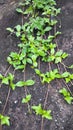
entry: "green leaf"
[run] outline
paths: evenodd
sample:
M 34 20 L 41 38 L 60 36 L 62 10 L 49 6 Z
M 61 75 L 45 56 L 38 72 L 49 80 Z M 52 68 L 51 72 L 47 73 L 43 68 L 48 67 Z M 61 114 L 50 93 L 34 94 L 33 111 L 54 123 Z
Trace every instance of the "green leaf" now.
M 49 26 L 50 27 L 47 27 L 43 30 L 46 32 L 51 30 L 53 28 Z
M 9 121 L 10 117 L 6 116 L 4 116 L 0 114 L 1 125 L 6 125 L 10 126 L 10 122 Z
M 25 59 L 27 60 L 27 63 L 32 64 L 32 60 L 29 58 Z
M 64 89 L 60 89 L 59 92 L 60 93 L 64 95 L 65 96 L 69 95 L 68 94 L 68 90 L 67 92 L 66 88 L 62 88 Z
M 33 62 L 33 66 L 36 67 L 37 67 L 38 63 L 37 65 L 37 62 Z
M 67 56 L 68 58 L 68 54 L 64 52 L 62 55 L 62 57 L 64 60 Z
M 9 27 L 10 28 L 6 28 L 6 30 L 12 33 L 14 32 L 14 29 L 13 29 Z
M 60 57 L 63 53 L 63 51 L 61 49 L 60 51 L 56 52 L 55 56 L 58 57 Z
M 25 66 L 24 65 L 20 65 L 15 68 L 17 71 L 18 69 L 21 70 L 25 68 Z
M 49 120 L 52 120 L 51 111 L 52 110 L 46 110 L 48 111 L 44 110 L 43 111 L 43 115 L 41 116 Z
M 55 60 L 55 62 L 56 64 L 61 62 L 61 57 L 57 57 Z
M 16 86 L 16 84 L 12 83 L 10 83 L 10 86 L 12 90 L 15 90 Z
M 14 79 L 14 75 L 10 73 L 8 75 L 8 79 L 11 81 L 15 80 Z
M 64 78 L 68 77 L 70 74 L 69 72 L 64 72 L 61 76 Z
M 15 25 L 15 29 L 19 32 L 21 31 L 21 25 L 17 25 L 16 27 Z
M 41 115 L 42 113 L 42 107 L 40 103 L 38 106 L 33 106 L 31 107 L 36 113 L 37 116 L 38 114 Z
M 18 37 L 22 34 L 20 32 L 16 32 L 16 36 Z
M 35 81 L 33 80 L 29 80 L 25 81 L 25 83 L 26 86 L 30 86 L 34 85 Z
M 66 80 L 66 83 L 69 83 L 71 80 L 69 77 L 64 79 Z
M 19 13 L 22 13 L 23 15 L 23 10 L 19 8 L 18 8 L 15 10 Z
M 41 73 L 39 69 L 35 69 L 36 75 L 37 73 L 40 77 Z
M 8 85 L 9 84 L 9 80 L 8 77 L 4 77 L 2 80 L 2 84 L 4 84 Z
M 68 96 L 64 98 L 68 104 L 71 104 L 73 100 L 73 97 Z
M 30 95 L 26 95 L 26 97 L 22 99 L 22 103 L 28 103 L 31 99 L 31 95 L 29 94 Z
M 72 65 L 67 68 L 73 69 L 73 65 Z
M 25 86 L 25 82 L 23 81 L 18 81 L 16 84 L 17 87 L 21 87 Z

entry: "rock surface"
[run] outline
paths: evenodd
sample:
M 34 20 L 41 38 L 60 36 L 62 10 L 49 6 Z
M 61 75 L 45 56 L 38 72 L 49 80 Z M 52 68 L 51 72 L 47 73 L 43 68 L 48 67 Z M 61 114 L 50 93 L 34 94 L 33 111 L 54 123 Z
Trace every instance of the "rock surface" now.
M 6 71 L 8 67 L 8 63 L 6 61 L 6 57 L 8 56 L 11 51 L 18 51 L 17 44 L 18 44 L 18 40 L 10 35 L 9 34 L 6 30 L 7 27 L 13 27 L 19 23 L 21 24 L 21 19 L 15 10 L 18 4 L 18 1 L 11 0 L 13 1 L 7 0 L 0 0 L 0 73 L 5 74 Z M 58 91 L 61 86 L 62 85 L 57 82 L 55 82 L 51 85 L 53 86 L 49 86 L 49 93 L 48 100 L 46 105 L 46 109 L 51 109 L 52 111 L 53 119 L 52 121 L 44 120 L 44 129 L 42 130 L 73 130 L 73 106 L 71 105 L 67 105 L 67 104 L 63 99 L 59 93 Z M 11 92 L 7 106 L 6 111 L 5 109 L 5 114 L 10 116 L 11 122 L 11 123 L 10 127 L 5 126 L 4 125 L 3 130 L 40 130 L 41 120 L 41 118 L 37 116 L 36 117 L 34 113 L 32 114 L 28 114 L 27 109 L 27 105 L 22 105 L 21 100 L 25 95 L 25 92 L 23 88 L 21 89 L 17 89 L 13 92 Z M 73 64 L 73 20 L 73 0 L 61 0 L 59 6 L 61 7 L 62 11 L 61 15 L 59 17 L 61 27 L 60 29 L 62 33 L 63 34 L 59 37 L 58 41 L 60 48 L 64 50 L 69 53 L 69 58 L 64 62 L 68 65 Z M 33 87 L 35 88 L 29 88 L 29 90 L 32 95 L 32 100 L 31 105 L 33 104 L 37 104 L 45 102 L 44 101 L 47 90 L 47 88 L 46 86 L 41 84 L 38 78 L 32 70 L 31 70 L 28 65 L 26 72 L 26 79 L 30 78 L 31 77 L 34 79 L 36 79 L 36 83 L 38 83 Z M 4 87 L 0 88 L 0 99 L 2 102 L 2 104 L 0 104 L 0 111 L 1 113 L 4 105 L 8 90 L 3 86 Z M 22 79 L 20 72 L 18 72 L 14 75 L 16 76 L 15 78 L 16 80 L 21 79 Z M 47 71 L 48 67 L 48 66 L 43 63 L 41 66 L 42 69 L 43 67 L 43 71 Z M 73 94 L 73 86 L 70 87 L 72 88 L 70 88 Z

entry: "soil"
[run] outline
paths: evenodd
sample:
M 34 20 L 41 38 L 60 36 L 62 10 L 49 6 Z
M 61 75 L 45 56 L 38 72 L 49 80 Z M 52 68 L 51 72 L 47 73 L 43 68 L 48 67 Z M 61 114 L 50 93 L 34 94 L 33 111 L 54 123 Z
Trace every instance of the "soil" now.
M 5 74 L 7 70 L 9 65 L 8 64 L 6 61 L 7 56 L 8 56 L 11 51 L 18 51 L 17 45 L 19 41 L 14 37 L 9 34 L 6 30 L 7 27 L 13 27 L 19 23 L 21 23 L 21 16 L 18 15 L 15 10 L 18 5 L 18 1 L 20 0 L 15 1 L 13 0 L 0 0 L 0 73 Z M 41 118 L 40 116 L 36 116 L 35 113 L 30 114 L 28 113 L 27 104 L 22 104 L 21 101 L 22 98 L 25 97 L 25 89 L 23 88 L 18 88 L 14 91 L 11 91 L 10 94 L 6 109 L 5 110 L 4 115 L 6 115 L 10 116 L 10 127 L 4 126 L 3 126 L 2 130 L 40 130 L 41 128 Z M 43 130 L 73 130 L 73 105 L 69 105 L 64 101 L 62 96 L 60 95 L 58 91 L 63 85 L 63 83 L 56 81 L 55 81 L 50 85 L 52 86 L 49 85 L 49 93 L 48 98 L 45 109 L 51 109 L 52 111 L 53 120 L 51 121 L 49 121 L 44 119 Z M 58 37 L 57 41 L 59 45 L 59 48 L 69 53 L 69 58 L 68 58 L 64 61 L 66 65 L 70 65 L 73 64 L 73 18 L 73 0 L 59 0 L 58 3 L 58 5 L 61 9 L 61 13 L 59 16 L 59 30 L 63 33 Z M 30 106 L 34 104 L 37 105 L 40 103 L 42 103 L 43 105 L 46 95 L 47 91 L 47 87 L 48 85 L 42 85 L 39 78 L 29 66 L 29 64 L 26 69 L 25 76 L 26 79 L 34 79 L 36 82 L 37 83 L 33 86 L 28 88 L 28 90 L 32 96 L 32 101 L 30 102 Z M 3 103 L 0 103 L 0 114 L 2 111 L 4 106 L 8 91 L 8 86 L 2 86 L 0 89 L 0 101 Z M 23 76 L 20 71 L 16 71 L 18 72 L 15 72 L 15 81 L 22 80 L 24 75 L 24 73 L 23 72 Z M 44 63 L 40 64 L 40 69 L 44 72 L 46 72 L 48 69 L 48 65 Z M 73 86 L 70 85 L 71 92 L 73 93 Z M 13 70 L 13 68 L 12 68 L 8 71 L 12 72 Z M 73 70 L 70 71 L 73 72 Z

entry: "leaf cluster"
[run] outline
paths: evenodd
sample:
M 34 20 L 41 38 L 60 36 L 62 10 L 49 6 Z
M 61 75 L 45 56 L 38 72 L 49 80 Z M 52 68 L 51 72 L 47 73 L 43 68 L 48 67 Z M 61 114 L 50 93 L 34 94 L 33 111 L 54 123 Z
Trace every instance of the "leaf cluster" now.
M 73 98 L 67 90 L 66 88 L 63 88 L 59 90 L 59 94 L 60 93 L 64 96 L 64 100 L 69 104 L 71 104 L 73 100 Z

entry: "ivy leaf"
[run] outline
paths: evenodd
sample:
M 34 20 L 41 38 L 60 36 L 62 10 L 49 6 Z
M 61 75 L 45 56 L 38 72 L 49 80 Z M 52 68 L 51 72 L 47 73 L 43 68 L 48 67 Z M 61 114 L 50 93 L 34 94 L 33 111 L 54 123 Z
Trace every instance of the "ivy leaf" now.
M 71 104 L 73 100 L 73 97 L 68 96 L 64 98 L 68 104 Z
M 30 86 L 34 85 L 35 81 L 33 80 L 29 80 L 25 81 L 25 83 L 26 86 Z
M 64 79 L 66 80 L 66 83 L 69 83 L 71 80 L 69 77 Z
M 64 78 L 68 77 L 70 74 L 69 72 L 64 72 L 61 76 Z
M 68 58 L 68 54 L 64 52 L 62 55 L 62 57 L 64 60 L 67 56 Z
M 10 83 L 10 88 L 11 86 L 12 90 L 15 90 L 16 86 L 14 83 Z
M 57 52 L 56 52 L 55 56 L 58 57 L 60 57 L 62 55 L 63 51 L 61 50 Z
M 64 88 L 62 89 L 60 89 L 59 92 L 60 93 L 64 95 L 65 96 L 69 95 L 68 94 L 68 91 Z
M 31 99 L 31 95 L 29 94 L 30 95 L 26 95 L 26 97 L 22 99 L 22 103 L 28 103 Z
M 72 65 L 67 68 L 73 69 L 73 65 Z
M 15 10 L 19 13 L 22 13 L 23 15 L 23 10 L 19 8 L 18 8 Z
M 12 33 L 14 32 L 14 29 L 13 29 L 9 27 L 7 28 L 6 29 L 6 30 Z
M 43 111 L 43 115 L 41 116 L 49 120 L 52 120 L 51 111 L 52 110 L 46 110 L 48 111 L 44 110 Z
M 2 82 L 2 84 L 4 84 L 8 85 L 9 84 L 9 80 L 8 77 L 3 77 Z
M 21 25 L 17 25 L 16 27 L 15 25 L 15 29 L 19 32 L 21 31 Z
M 57 57 L 55 60 L 55 62 L 56 64 L 61 62 L 61 57 Z
M 36 75 L 37 73 L 40 77 L 41 74 L 40 70 L 36 69 L 35 68 Z
M 6 125 L 10 126 L 10 122 L 9 121 L 10 117 L 6 116 L 4 116 L 0 114 L 1 125 Z
M 22 34 L 20 32 L 16 32 L 16 36 L 18 37 Z
M 29 58 L 26 59 L 29 64 L 32 64 L 32 60 Z
M 18 81 L 16 84 L 17 87 L 23 87 L 25 84 L 25 82 L 23 81 Z
M 30 86 L 34 85 L 35 81 L 33 80 L 28 80 L 26 81 L 20 81 L 16 83 L 16 86 L 19 87 Z
M 50 27 L 47 27 L 43 30 L 46 32 L 51 30 L 53 28 L 49 26 Z
M 15 68 L 17 71 L 18 69 L 21 70 L 25 68 L 25 66 L 24 65 L 20 65 Z

